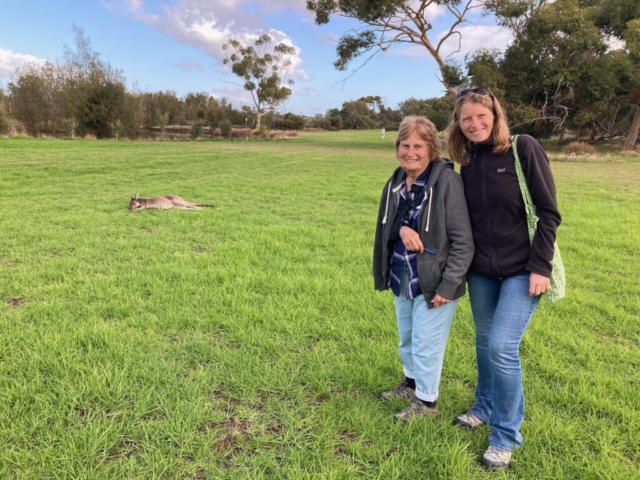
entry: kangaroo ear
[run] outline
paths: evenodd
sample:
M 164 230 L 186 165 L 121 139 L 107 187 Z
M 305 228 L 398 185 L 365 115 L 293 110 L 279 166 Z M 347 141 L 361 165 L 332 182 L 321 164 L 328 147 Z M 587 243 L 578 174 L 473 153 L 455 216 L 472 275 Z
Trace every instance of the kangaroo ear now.
M 135 199 L 139 199 L 139 194 L 137 193 L 136 192 Z
M 135 199 L 134 198 L 134 196 L 132 195 L 130 195 L 131 200 Z

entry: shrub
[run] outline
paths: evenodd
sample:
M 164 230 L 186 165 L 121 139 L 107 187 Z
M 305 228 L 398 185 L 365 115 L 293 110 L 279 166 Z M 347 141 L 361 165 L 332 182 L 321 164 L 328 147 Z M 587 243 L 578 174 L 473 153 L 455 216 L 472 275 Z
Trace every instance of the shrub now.
M 204 123 L 201 121 L 196 121 L 191 127 L 190 132 L 190 136 L 192 140 L 194 140 L 202 136 L 204 128 Z
M 2 107 L 0 107 L 0 134 L 4 134 L 8 132 L 9 128 L 9 123 L 6 118 L 6 115 Z
M 112 128 L 112 132 L 115 138 L 115 140 L 118 140 L 124 133 L 126 129 L 125 125 L 123 123 L 120 119 L 117 119 L 116 121 L 112 123 L 111 128 Z
M 24 124 L 12 118 L 7 118 L 8 130 L 8 136 L 28 136 L 26 128 Z
M 305 125 L 305 118 L 301 116 L 290 113 L 287 113 L 282 116 L 276 116 L 271 124 L 273 129 L 280 130 L 302 130 Z
M 76 130 L 79 124 L 79 123 L 74 117 L 70 117 L 65 119 L 61 123 L 61 128 L 66 137 L 74 138 Z
M 330 130 L 334 130 L 337 131 L 343 129 L 343 120 L 341 116 L 339 115 L 335 115 L 330 117 L 329 122 L 330 120 Z
M 265 139 L 269 139 L 269 134 L 270 132 L 267 126 L 263 124 L 261 124 L 259 128 L 257 133 L 260 138 Z
M 232 129 L 232 125 L 230 121 L 226 119 L 224 119 L 219 123 L 221 136 L 224 138 L 230 138 L 231 133 Z
M 574 155 L 578 156 L 585 155 L 594 155 L 596 152 L 595 148 L 592 145 L 581 142 L 576 142 L 574 141 L 563 147 L 563 153 L 569 155 Z

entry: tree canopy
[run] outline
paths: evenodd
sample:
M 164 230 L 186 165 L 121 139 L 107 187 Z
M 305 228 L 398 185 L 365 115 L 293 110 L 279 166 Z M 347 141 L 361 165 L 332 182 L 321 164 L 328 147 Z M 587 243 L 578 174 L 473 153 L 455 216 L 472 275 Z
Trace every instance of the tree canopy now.
M 243 80 L 243 88 L 250 92 L 256 111 L 256 128 L 260 128 L 260 120 L 262 116 L 277 109 L 285 104 L 292 91 L 289 86 L 293 85 L 293 80 L 288 78 L 290 73 L 289 69 L 292 64 L 290 57 L 296 52 L 294 47 L 281 43 L 274 46 L 271 52 L 267 50 L 272 39 L 268 34 L 264 34 L 255 41 L 254 46 L 243 46 L 238 40 L 230 39 L 222 48 L 231 52 L 224 60 L 224 64 L 231 64 L 232 72 Z
M 327 24 L 332 16 L 339 16 L 358 20 L 368 27 L 358 31 L 347 32 L 340 38 L 337 48 L 337 60 L 333 63 L 336 69 L 345 70 L 352 61 L 365 54 L 370 54 L 364 63 L 377 54 L 387 52 L 394 44 L 414 44 L 424 47 L 437 63 L 441 75 L 440 79 L 448 94 L 455 96 L 460 80 L 457 69 L 443 55 L 443 44 L 450 39 L 461 38 L 459 27 L 469 23 L 465 16 L 473 9 L 482 7 L 482 3 L 475 0 L 307 0 L 307 9 L 314 13 L 316 24 Z M 452 21 L 443 34 L 437 36 L 433 29 L 433 25 L 428 19 L 427 10 L 434 6 L 442 6 L 453 16 Z
M 567 127 L 575 129 L 579 135 L 587 129 L 592 140 L 632 134 L 634 130 L 631 123 L 640 86 L 640 63 L 634 53 L 638 49 L 634 41 L 634 16 L 640 14 L 640 8 L 615 10 L 612 6 L 624 6 L 616 0 L 559 0 L 552 2 L 541 0 L 492 0 L 486 4 L 495 12 L 498 23 L 512 29 L 515 39 L 504 53 L 483 49 L 466 56 L 467 84 L 487 86 L 505 102 L 509 117 L 517 130 L 540 135 L 559 133 L 561 137 Z

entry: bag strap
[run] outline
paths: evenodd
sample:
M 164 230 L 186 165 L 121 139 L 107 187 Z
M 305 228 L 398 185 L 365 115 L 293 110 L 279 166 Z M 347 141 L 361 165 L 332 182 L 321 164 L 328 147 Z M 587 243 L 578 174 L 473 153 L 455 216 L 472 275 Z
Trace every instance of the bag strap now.
M 524 200 L 525 209 L 527 217 L 527 222 L 530 240 L 532 242 L 536 231 L 538 219 L 535 206 L 533 202 L 528 188 L 519 157 L 517 147 L 517 141 L 518 135 L 514 135 L 512 138 L 512 149 L 515 161 L 516 172 L 523 200 Z

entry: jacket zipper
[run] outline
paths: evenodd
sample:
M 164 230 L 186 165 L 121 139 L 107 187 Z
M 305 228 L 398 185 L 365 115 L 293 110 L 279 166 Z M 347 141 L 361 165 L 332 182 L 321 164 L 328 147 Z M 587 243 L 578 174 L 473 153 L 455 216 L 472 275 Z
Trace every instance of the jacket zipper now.
M 391 209 L 390 210 L 391 215 L 388 216 L 394 219 L 398 209 L 399 201 L 398 199 L 399 195 L 395 189 L 395 187 L 392 191 L 393 181 L 393 177 L 389 183 L 389 190 L 392 194 L 388 199 L 388 203 L 387 207 Z M 393 253 L 393 249 L 389 250 L 386 242 L 383 247 L 383 254 L 386 250 L 386 257 L 385 266 L 386 270 L 383 270 L 383 276 L 386 280 L 387 284 L 389 283 L 390 273 L 390 257 Z M 383 233 L 383 238 L 388 238 L 388 230 Z M 391 224 L 386 226 L 386 229 L 390 229 L 393 223 L 392 221 Z
M 482 177 L 483 206 L 485 213 L 486 222 L 489 241 L 491 251 L 490 260 L 490 267 L 494 274 L 500 278 L 500 274 L 497 270 L 497 264 L 495 256 L 495 249 L 493 239 L 491 224 L 491 219 L 489 214 L 489 208 L 487 198 L 486 180 L 485 171 L 486 169 L 484 163 L 486 162 L 481 162 L 480 166 Z M 474 151 L 474 160 L 476 159 L 478 150 Z

